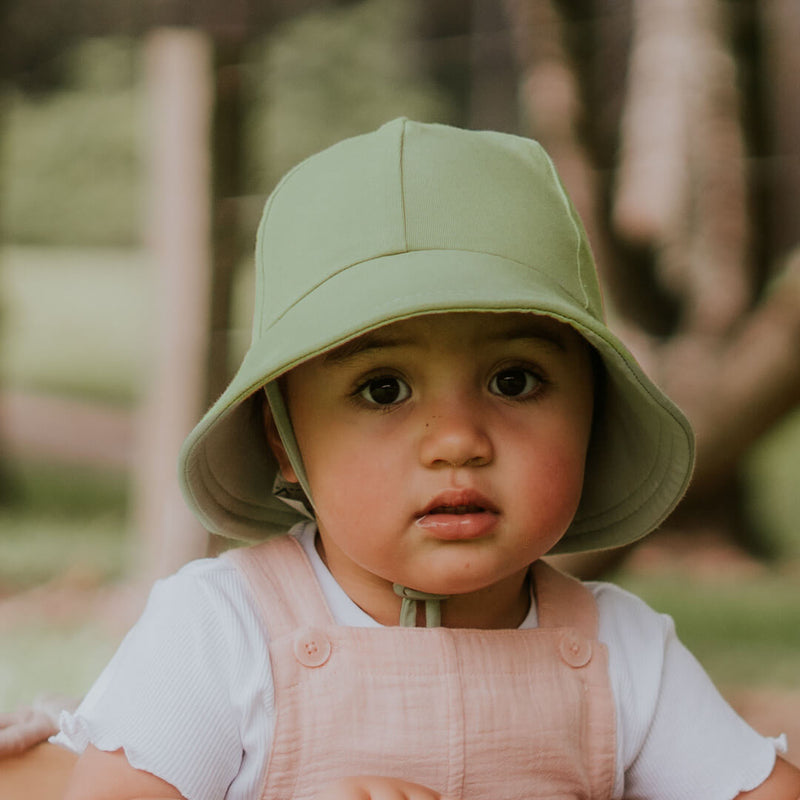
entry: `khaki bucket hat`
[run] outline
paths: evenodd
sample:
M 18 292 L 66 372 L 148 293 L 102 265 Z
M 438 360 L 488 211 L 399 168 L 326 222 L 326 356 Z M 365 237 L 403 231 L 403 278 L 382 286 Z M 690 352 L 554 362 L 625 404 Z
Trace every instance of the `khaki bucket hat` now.
M 579 509 L 573 523 L 553 552 L 571 552 L 623 545 L 644 536 L 664 520 L 683 496 L 692 471 L 694 438 L 685 416 L 644 374 L 630 353 L 605 325 L 596 270 L 583 227 L 545 151 L 531 139 L 494 132 L 479 132 L 397 119 L 370 133 L 347 139 L 303 161 L 283 178 L 267 201 L 257 237 L 253 340 L 234 379 L 185 441 L 180 457 L 180 480 L 188 504 L 210 532 L 254 542 L 287 528 L 304 517 L 271 492 L 278 468 L 263 434 L 260 390 L 294 366 L 384 324 L 422 314 L 458 311 L 537 312 L 573 326 L 596 350 L 604 366 Z

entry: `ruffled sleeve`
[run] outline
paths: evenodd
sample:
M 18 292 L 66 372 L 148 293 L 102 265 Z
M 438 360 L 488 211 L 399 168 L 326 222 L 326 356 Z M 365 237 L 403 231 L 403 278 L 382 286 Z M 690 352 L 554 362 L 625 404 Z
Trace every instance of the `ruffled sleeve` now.
M 53 741 L 81 753 L 89 743 L 106 752 L 123 748 L 130 763 L 171 783 L 189 800 L 209 800 L 224 797 L 234 780 L 238 786 L 229 797 L 244 796 L 260 781 L 271 729 L 272 685 L 266 634 L 236 570 L 224 560 L 201 560 L 153 586 L 145 611 L 75 713 L 61 715 L 61 732 Z
M 595 584 L 593 588 L 600 614 L 600 638 L 608 645 L 611 677 L 617 702 L 618 726 L 618 796 L 656 800 L 681 800 L 700 796 L 709 800 L 730 800 L 740 792 L 756 788 L 771 774 L 777 752 L 785 748 L 785 739 L 763 737 L 738 716 L 721 695 L 696 659 L 677 638 L 671 617 L 656 613 L 637 597 L 609 584 Z

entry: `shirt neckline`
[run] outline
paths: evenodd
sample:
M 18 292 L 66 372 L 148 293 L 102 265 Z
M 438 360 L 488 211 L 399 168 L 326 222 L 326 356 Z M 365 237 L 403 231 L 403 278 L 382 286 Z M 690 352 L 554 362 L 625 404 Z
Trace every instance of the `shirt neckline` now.
M 310 562 L 334 621 L 340 626 L 371 628 L 384 627 L 356 604 L 339 585 L 320 557 L 315 546 L 316 524 L 312 521 L 298 523 L 290 533 L 295 536 L 303 548 Z M 518 628 L 519 630 L 538 628 L 538 618 L 534 595 L 531 587 L 531 601 L 528 613 Z

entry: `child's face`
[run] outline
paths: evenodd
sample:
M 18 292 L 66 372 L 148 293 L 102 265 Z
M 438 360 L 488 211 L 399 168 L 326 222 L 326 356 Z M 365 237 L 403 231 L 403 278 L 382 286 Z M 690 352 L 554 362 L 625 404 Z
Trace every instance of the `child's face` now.
M 293 369 L 284 379 L 288 408 L 309 481 L 326 561 L 333 574 L 354 599 L 368 586 L 375 588 L 396 582 L 419 590 L 451 595 L 474 592 L 522 576 L 529 565 L 556 544 L 571 523 L 580 499 L 593 410 L 593 380 L 588 346 L 572 328 L 546 317 L 515 313 L 450 313 L 422 316 L 388 325 Z M 296 480 L 272 427 L 269 436 L 287 480 Z

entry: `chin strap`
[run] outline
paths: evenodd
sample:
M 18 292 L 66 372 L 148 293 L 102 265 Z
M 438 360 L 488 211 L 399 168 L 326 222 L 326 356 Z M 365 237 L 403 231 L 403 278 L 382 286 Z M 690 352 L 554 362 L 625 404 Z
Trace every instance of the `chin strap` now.
M 440 595 L 414 590 L 396 583 L 392 585 L 395 594 L 402 598 L 402 601 L 399 624 L 404 627 L 416 627 L 418 603 L 423 601 L 425 605 L 426 628 L 441 627 L 441 602 L 447 599 L 448 595 Z

